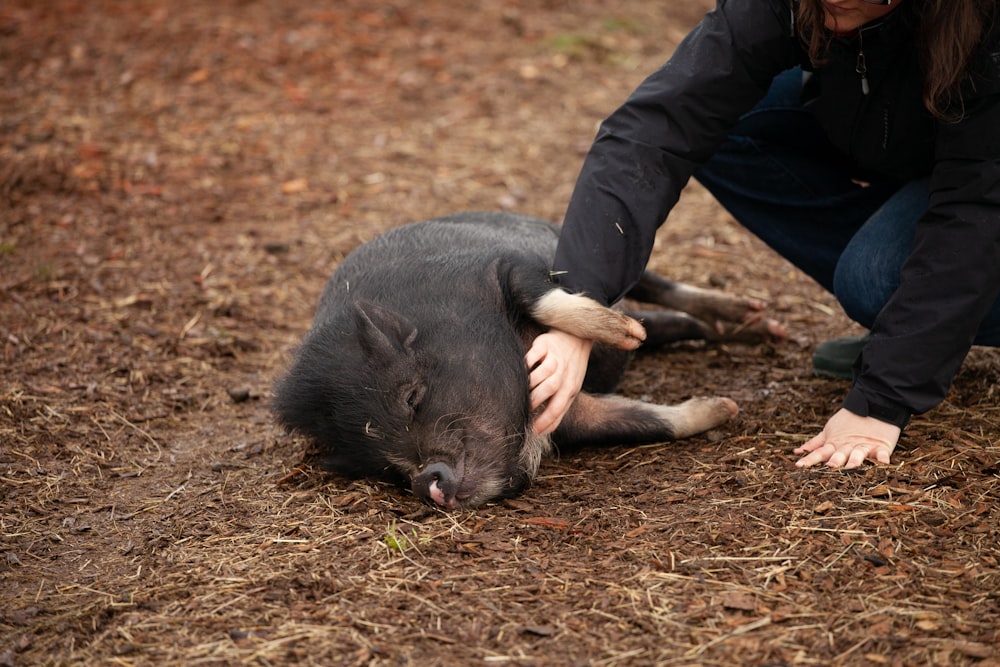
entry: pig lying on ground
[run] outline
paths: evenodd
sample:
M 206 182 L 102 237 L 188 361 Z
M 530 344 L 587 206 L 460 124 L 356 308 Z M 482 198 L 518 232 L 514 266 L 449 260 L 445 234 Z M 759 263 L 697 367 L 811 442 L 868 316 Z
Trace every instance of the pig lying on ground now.
M 327 284 L 311 328 L 297 352 L 292 368 L 276 387 L 273 408 L 284 427 L 314 438 L 323 466 L 349 476 L 389 479 L 408 486 L 416 496 L 449 508 L 469 508 L 523 491 L 534 478 L 541 459 L 556 446 L 653 443 L 687 437 L 718 426 L 737 414 L 737 405 L 727 398 L 695 398 L 675 406 L 662 406 L 610 395 L 622 377 L 630 352 L 643 338 L 648 346 L 684 339 L 761 341 L 785 335 L 780 326 L 759 316 L 759 302 L 675 283 L 648 272 L 628 297 L 667 308 L 626 314 L 556 288 L 548 275 L 559 228 L 543 221 L 508 214 L 472 213 L 440 218 L 395 229 L 357 248 L 344 259 Z M 551 437 L 533 433 L 525 353 L 533 339 L 551 327 L 599 341 L 593 350 L 584 389 Z

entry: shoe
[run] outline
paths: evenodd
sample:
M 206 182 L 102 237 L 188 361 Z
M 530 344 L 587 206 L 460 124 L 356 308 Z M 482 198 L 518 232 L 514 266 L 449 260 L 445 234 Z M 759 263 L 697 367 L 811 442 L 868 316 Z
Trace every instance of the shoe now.
M 853 364 L 870 338 L 869 333 L 861 336 L 854 336 L 837 338 L 825 341 L 816 346 L 813 356 L 813 370 L 815 375 L 827 378 L 853 380 Z

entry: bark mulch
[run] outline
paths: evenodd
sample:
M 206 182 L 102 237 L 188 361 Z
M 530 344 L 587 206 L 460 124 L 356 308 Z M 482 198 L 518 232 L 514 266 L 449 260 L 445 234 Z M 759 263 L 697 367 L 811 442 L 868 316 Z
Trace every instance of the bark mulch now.
M 661 233 L 651 266 L 674 278 L 766 298 L 793 338 L 775 346 L 682 344 L 638 357 L 622 391 L 666 403 L 709 392 L 731 396 L 743 412 L 726 428 L 677 444 L 567 452 L 544 464 L 538 482 L 519 498 L 469 512 L 440 512 L 387 485 L 340 479 L 309 467 L 306 442 L 277 430 L 268 409 L 270 389 L 308 325 L 323 282 L 346 251 L 381 231 L 409 221 L 466 209 L 507 209 L 559 221 L 596 123 L 667 55 L 707 7 L 707 0 L 685 2 L 344 0 L 297 3 L 258 1 L 8 0 L 0 11 L 0 664 L 602 665 L 1000 665 L 1000 418 L 997 353 L 974 349 L 946 402 L 911 425 L 891 465 L 850 472 L 795 469 L 791 450 L 821 427 L 848 387 L 810 376 L 810 350 L 818 340 L 855 331 L 830 297 L 740 229 L 700 188 L 692 184 Z

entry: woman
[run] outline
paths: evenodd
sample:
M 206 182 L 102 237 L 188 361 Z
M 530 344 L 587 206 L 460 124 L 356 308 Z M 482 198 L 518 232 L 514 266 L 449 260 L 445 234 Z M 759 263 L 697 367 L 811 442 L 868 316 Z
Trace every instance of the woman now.
M 1000 34 L 995 0 L 721 0 L 685 39 L 668 62 L 643 83 L 603 124 L 585 161 L 567 211 L 553 272 L 564 289 L 613 304 L 633 285 L 648 260 L 656 233 L 691 175 L 708 188 L 736 219 L 837 296 L 848 315 L 871 330 L 862 341 L 831 341 L 817 357 L 817 367 L 830 350 L 855 356 L 852 389 L 824 429 L 797 449 L 799 466 L 857 467 L 867 459 L 887 463 L 909 418 L 939 404 L 972 344 L 1000 346 Z M 546 406 L 534 423 L 540 433 L 553 431 L 581 387 L 591 343 L 554 330 L 538 338 L 527 354 L 533 407 Z

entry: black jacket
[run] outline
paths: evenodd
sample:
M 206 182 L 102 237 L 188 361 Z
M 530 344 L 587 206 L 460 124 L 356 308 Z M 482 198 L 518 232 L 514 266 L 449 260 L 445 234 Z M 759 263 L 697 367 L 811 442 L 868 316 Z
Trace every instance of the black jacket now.
M 861 28 L 870 91 L 864 95 L 857 65 L 858 35 L 835 40 L 828 62 L 816 69 L 807 87 L 808 104 L 834 144 L 856 168 L 859 177 L 888 178 L 902 183 L 915 177 L 931 175 L 930 207 L 918 224 L 914 250 L 903 267 L 901 285 L 875 322 L 844 405 L 850 411 L 904 426 L 912 414 L 927 411 L 942 401 L 976 334 L 978 326 L 1000 293 L 1000 49 L 995 38 L 987 39 L 965 88 L 964 117 L 958 122 L 936 121 L 921 103 L 921 73 L 912 36 L 921 0 L 910 0 L 880 21 Z M 655 235 L 692 173 L 714 153 L 736 121 L 762 98 L 776 75 L 798 64 L 808 68 L 808 59 L 794 32 L 789 0 L 718 0 L 718 6 L 682 41 L 669 61 L 654 73 L 603 123 L 584 164 L 568 209 L 554 266 L 560 284 L 569 291 L 583 292 L 604 303 L 616 302 L 634 285 L 649 258 Z

